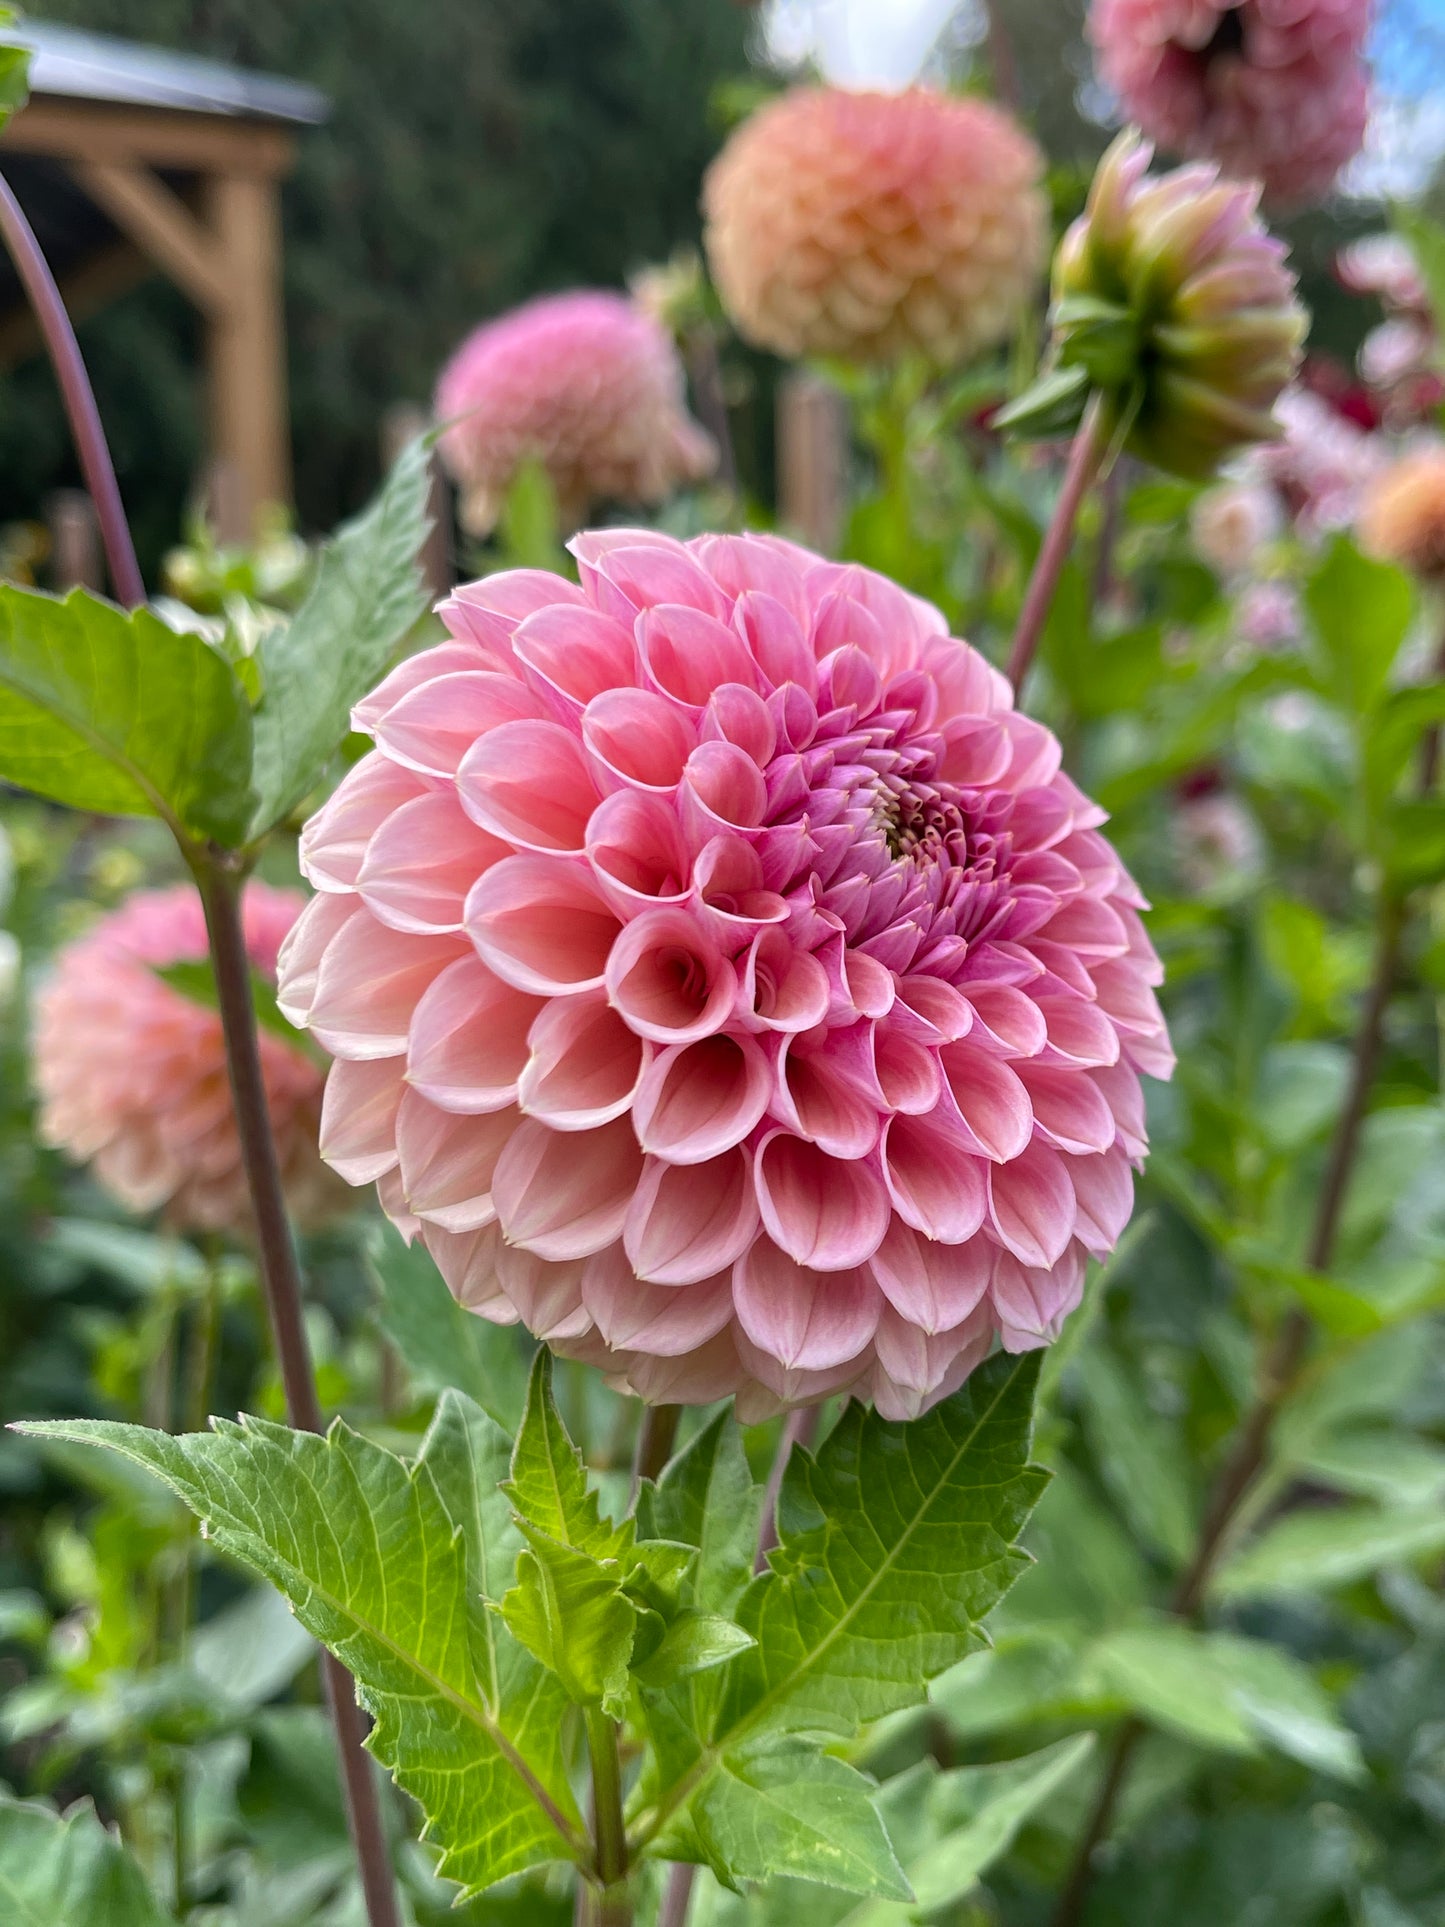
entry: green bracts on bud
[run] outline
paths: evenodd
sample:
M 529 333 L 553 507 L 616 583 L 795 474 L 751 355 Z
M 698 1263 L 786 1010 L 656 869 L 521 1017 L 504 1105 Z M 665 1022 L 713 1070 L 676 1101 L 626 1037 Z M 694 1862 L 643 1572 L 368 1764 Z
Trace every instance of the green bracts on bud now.
M 1115 140 L 1098 167 L 1085 212 L 1066 235 L 1054 260 L 1050 363 L 1041 380 L 997 417 L 998 425 L 1028 437 L 1053 436 L 1078 424 L 1090 393 L 1101 395 L 1111 440 L 1170 473 L 1205 479 L 1236 449 L 1276 435 L 1272 407 L 1296 371 L 1308 322 L 1281 244 L 1258 220 L 1258 187 L 1223 180 L 1212 166 L 1193 165 L 1153 179 L 1147 173 L 1153 149 L 1131 130 Z

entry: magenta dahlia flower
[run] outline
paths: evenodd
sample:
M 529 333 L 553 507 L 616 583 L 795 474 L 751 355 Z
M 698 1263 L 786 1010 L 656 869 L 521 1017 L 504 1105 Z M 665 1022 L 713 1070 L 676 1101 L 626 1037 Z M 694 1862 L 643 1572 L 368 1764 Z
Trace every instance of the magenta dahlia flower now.
M 610 501 L 658 503 L 682 482 L 706 477 L 717 462 L 715 444 L 685 410 L 683 369 L 673 341 L 655 319 L 626 297 L 606 291 L 580 291 L 534 300 L 480 327 L 463 342 L 439 377 L 435 403 L 443 459 L 461 491 L 461 520 L 475 534 L 490 532 L 521 463 L 534 458 L 548 471 L 565 524 L 574 528 L 593 506 Z
M 1272 202 L 1297 205 L 1323 198 L 1340 169 L 1363 145 L 1368 109 L 1368 77 L 1364 54 L 1372 0 L 1093 0 L 1088 23 L 1102 76 L 1147 135 L 1177 153 L 1216 161 L 1232 176 L 1260 179 Z
M 131 1211 L 162 1210 L 177 1230 L 247 1232 L 251 1223 L 249 1196 L 234 1119 L 219 1015 L 159 974 L 173 965 L 204 963 L 208 953 L 202 901 L 190 885 L 137 893 L 58 953 L 53 975 L 37 997 L 33 1071 L 41 1100 L 40 1133 L 45 1142 L 92 1166 L 102 1185 Z M 310 1051 L 270 1030 L 260 1034 L 261 1062 L 288 1202 L 301 1222 L 315 1222 L 344 1195 L 317 1153 L 323 1074 Z M 303 896 L 253 882 L 246 887 L 241 910 L 251 967 L 263 978 L 274 980 L 279 948 L 303 907 Z
M 319 892 L 283 951 L 280 999 L 333 1052 L 322 1151 L 352 1183 L 377 1182 L 390 1215 L 424 1239 L 461 1304 L 598 1364 L 643 1399 L 696 1402 L 736 1393 L 744 1419 L 847 1389 L 902 1417 L 957 1386 L 997 1339 L 1015 1351 L 1047 1343 L 1080 1296 L 1087 1254 L 1108 1252 L 1126 1224 L 1145 1137 L 1140 1076 L 1172 1069 L 1139 894 L 1098 829 L 1104 818 L 1063 773 L 1054 736 L 1013 709 L 1009 686 L 928 607 L 868 570 L 829 563 L 771 536 L 672 538 L 624 528 L 577 538 L 581 587 L 544 572 L 509 572 L 463 588 L 441 609 L 453 639 L 404 663 L 355 713 L 376 744 L 303 833 L 303 864 Z

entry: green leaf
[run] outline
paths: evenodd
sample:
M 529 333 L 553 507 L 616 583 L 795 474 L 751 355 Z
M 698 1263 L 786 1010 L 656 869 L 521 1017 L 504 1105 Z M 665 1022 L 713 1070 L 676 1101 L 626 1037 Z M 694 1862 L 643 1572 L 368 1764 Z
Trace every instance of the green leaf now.
M 428 604 L 416 560 L 429 526 L 429 441 L 420 437 L 404 449 L 374 501 L 361 515 L 339 529 L 322 556 L 311 589 L 291 623 L 267 632 L 259 648 L 263 695 L 255 717 L 255 778 L 258 794 L 251 834 L 260 835 L 296 808 L 319 781 L 349 729 L 351 708 L 372 688 Z
M 505 1489 L 522 1520 L 557 1543 L 598 1559 L 617 1559 L 632 1549 L 634 1530 L 630 1520 L 619 1526 L 600 1518 L 597 1495 L 591 1488 L 584 1462 L 568 1435 L 552 1396 L 552 1362 L 550 1353 L 541 1348 L 534 1359 L 521 1427 L 513 1451 L 510 1480 Z
M 1407 1506 L 1422 1506 L 1445 1496 L 1445 1448 L 1405 1433 L 1369 1428 L 1344 1430 L 1314 1444 L 1301 1459 L 1301 1468 L 1311 1477 L 1338 1490 Z
M 1139 1375 L 1106 1344 L 1096 1343 L 1082 1352 L 1075 1365 L 1083 1394 L 1085 1432 L 1108 1487 L 1127 1521 L 1149 1548 L 1178 1564 L 1188 1557 L 1195 1535 L 1194 1499 L 1189 1471 L 1178 1432 L 1149 1406 Z
M 0 129 L 25 105 L 29 97 L 29 69 L 32 56 L 30 48 L 8 42 L 0 46 Z M 0 32 L 11 33 L 19 24 L 19 16 L 14 8 L 0 6 Z
M 1423 888 L 1445 879 L 1445 800 L 1435 799 L 1396 800 L 1386 808 L 1379 827 L 1380 852 L 1390 881 L 1402 892 Z
M 249 974 L 252 1007 L 260 1029 L 283 1040 L 293 1049 L 303 1053 L 313 1052 L 314 1048 L 307 1035 L 290 1023 L 280 1011 L 274 985 L 254 966 Z M 156 975 L 189 1001 L 215 1012 L 220 1008 L 213 968 L 209 962 L 189 960 L 165 966 L 153 966 Z
M 754 1643 L 751 1637 L 729 1619 L 718 1614 L 684 1612 L 671 1624 L 658 1647 L 645 1661 L 633 1667 L 634 1674 L 644 1686 L 663 1688 L 722 1665 Z
M 692 1822 L 709 1865 L 728 1884 L 793 1876 L 852 1892 L 908 1900 L 913 1893 L 897 1862 L 873 1800 L 874 1783 L 848 1764 L 795 1742 L 777 1739 L 728 1758 L 693 1806 Z
M 1222 1599 L 1325 1590 L 1352 1583 L 1394 1563 L 1410 1561 L 1445 1549 L 1445 1512 L 1440 1506 L 1379 1508 L 1351 1507 L 1311 1510 L 1288 1515 L 1226 1563 L 1215 1579 L 1213 1594 Z
M 612 1719 L 622 1719 L 627 1707 L 628 1671 L 637 1630 L 637 1609 L 621 1589 L 622 1569 L 616 1559 L 599 1560 L 529 1528 L 527 1545 L 518 1562 L 518 1584 L 503 1598 L 501 1612 L 510 1631 L 557 1679 L 573 1704 L 600 1707 Z
M 249 705 L 231 667 L 201 637 L 174 631 L 145 610 L 125 612 L 78 589 L 62 599 L 0 583 L 0 778 L 72 808 L 115 815 L 160 817 L 180 834 L 232 847 L 244 841 L 250 806 L 252 727 Z
M 640 1493 L 637 1514 L 639 1531 L 647 1538 L 672 1541 L 696 1548 L 697 1556 L 692 1569 L 691 1594 L 697 1605 L 728 1616 L 752 1577 L 762 1490 L 753 1484 L 738 1428 L 728 1411 L 719 1415 L 668 1465 L 656 1486 L 645 1485 Z
M 411 1466 L 337 1422 L 324 1439 L 251 1418 L 238 1423 L 215 1420 L 213 1432 L 176 1437 L 100 1420 L 34 1424 L 29 1432 L 109 1447 L 155 1472 L 198 1514 L 215 1546 L 268 1578 L 288 1599 L 302 1624 L 347 1664 L 376 1723 L 369 1744 L 427 1815 L 429 1836 L 442 1848 L 441 1871 L 471 1893 L 522 1869 L 581 1852 L 579 1819 L 561 1758 L 562 1696 L 547 1674 L 527 1660 L 500 1676 L 514 1691 L 491 1697 L 494 1627 L 474 1585 L 479 1575 L 478 1518 L 452 1519 L 431 1469 L 444 1447 L 430 1438 L 423 1458 Z M 496 1450 L 479 1413 L 458 1429 L 454 1406 L 446 1417 L 446 1438 L 481 1454 L 465 1476 L 454 1467 L 445 1480 L 456 1504 L 495 1470 Z
M 993 416 L 992 427 L 1025 439 L 1056 439 L 1071 433 L 1078 427 L 1088 400 L 1091 385 L 1088 371 L 1079 365 L 1052 371 L 1042 376 L 1020 395 Z
M 1363 717 L 1383 693 L 1396 657 L 1408 631 L 1414 607 L 1414 592 L 1406 574 L 1389 564 L 1365 557 L 1345 536 L 1336 536 L 1306 583 L 1305 599 L 1323 656 L 1331 691 L 1338 704 L 1353 716 Z
M 530 1355 L 521 1348 L 526 1337 L 519 1328 L 498 1327 L 457 1305 L 430 1255 L 418 1239 L 408 1246 L 388 1221 L 368 1239 L 367 1253 L 378 1294 L 380 1323 L 420 1388 L 434 1393 L 453 1386 L 485 1410 L 511 1438 L 521 1420 Z
M 138 1865 L 120 1841 L 103 1828 L 88 1801 L 63 1819 L 46 1806 L 0 1797 L 0 1914 L 8 1927 L 172 1927 L 172 1918 L 156 1901 Z
M 1372 719 L 1364 742 L 1364 771 L 1367 792 L 1374 807 L 1378 809 L 1388 798 L 1407 769 L 1424 733 L 1445 723 L 1445 681 L 1399 689 L 1389 694 Z

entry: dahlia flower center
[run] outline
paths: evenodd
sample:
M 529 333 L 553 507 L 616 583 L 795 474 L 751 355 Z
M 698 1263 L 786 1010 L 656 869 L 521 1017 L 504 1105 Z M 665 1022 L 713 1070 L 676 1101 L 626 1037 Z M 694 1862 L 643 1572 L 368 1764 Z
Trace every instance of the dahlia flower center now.
M 889 850 L 896 859 L 909 859 L 920 864 L 948 863 L 964 867 L 969 861 L 968 828 L 961 801 L 951 786 L 884 778 L 880 784 L 880 821 Z

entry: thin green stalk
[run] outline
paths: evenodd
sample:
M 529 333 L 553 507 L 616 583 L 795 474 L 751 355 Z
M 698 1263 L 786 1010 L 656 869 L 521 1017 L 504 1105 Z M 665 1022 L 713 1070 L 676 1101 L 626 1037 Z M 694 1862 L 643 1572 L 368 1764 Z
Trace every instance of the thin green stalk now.
M 591 1904 L 596 1927 L 631 1927 L 633 1916 L 628 1889 L 628 1850 L 624 1817 L 618 1724 L 598 1708 L 588 1708 L 585 1717 L 594 1802 L 595 1886 Z

